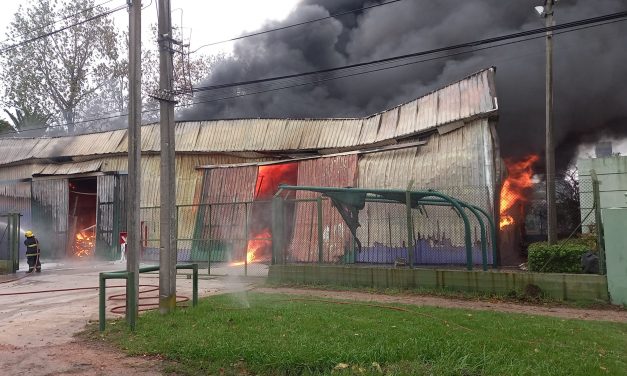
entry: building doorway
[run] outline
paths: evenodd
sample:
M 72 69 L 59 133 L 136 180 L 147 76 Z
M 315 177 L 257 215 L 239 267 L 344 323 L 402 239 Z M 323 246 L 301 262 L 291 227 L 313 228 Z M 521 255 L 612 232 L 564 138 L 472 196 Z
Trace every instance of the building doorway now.
M 94 256 L 96 243 L 97 194 L 97 177 L 84 177 L 82 178 L 68 179 L 69 195 L 67 256 L 78 258 L 88 258 Z

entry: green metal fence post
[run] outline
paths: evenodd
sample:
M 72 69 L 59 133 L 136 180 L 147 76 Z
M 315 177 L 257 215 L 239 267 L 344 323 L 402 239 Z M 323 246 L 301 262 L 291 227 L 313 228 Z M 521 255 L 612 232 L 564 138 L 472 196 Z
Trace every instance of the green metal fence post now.
M 284 232 L 284 213 L 283 200 L 277 193 L 272 200 L 272 208 L 271 212 L 272 216 L 272 264 L 285 263 L 285 258 L 283 246 Z
M 192 265 L 193 269 L 193 291 L 192 302 L 194 308 L 198 305 L 198 264 L 195 263 Z
M 207 266 L 208 275 L 211 275 L 211 258 L 213 250 L 212 231 L 211 227 L 212 215 L 212 206 L 208 204 L 208 235 L 209 245 L 207 249 L 208 259 L 208 268 Z
M 317 205 L 317 215 L 318 245 L 318 261 L 320 264 L 324 262 L 323 232 L 323 223 L 322 225 L 323 218 L 322 197 L 318 197 L 316 201 Z
M 103 273 L 100 273 L 99 276 L 99 331 L 102 332 L 105 330 L 106 319 L 105 312 L 106 306 L 105 308 L 106 302 L 106 280 Z
M 407 244 L 408 260 L 409 268 L 413 268 L 414 264 L 413 261 L 413 251 L 414 251 L 412 246 L 413 242 L 413 226 L 411 208 L 411 191 L 407 189 L 406 194 L 406 204 L 407 226 L 407 240 L 408 240 Z
M 600 195 L 600 183 L 597 176 L 596 172 L 593 168 L 590 172 L 592 178 L 593 196 L 594 205 L 595 211 L 595 217 L 597 241 L 598 250 L 599 258 L 599 273 L 603 275 L 606 274 L 605 252 L 604 247 L 603 226 L 601 214 Z
M 244 232 L 244 273 L 246 277 L 248 274 L 248 246 L 249 228 L 248 207 L 248 203 L 244 203 L 244 213 L 245 217 Z

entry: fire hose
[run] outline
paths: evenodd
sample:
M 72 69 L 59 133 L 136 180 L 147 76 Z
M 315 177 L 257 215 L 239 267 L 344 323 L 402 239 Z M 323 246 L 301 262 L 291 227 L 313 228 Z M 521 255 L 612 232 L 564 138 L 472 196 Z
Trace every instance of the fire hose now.
M 0 293 L 0 296 L 14 296 L 34 294 L 49 293 L 63 292 L 87 290 L 99 290 L 98 286 L 94 287 L 84 287 L 60 289 L 41 290 L 18 292 Z M 138 300 L 158 299 L 160 297 L 154 295 L 148 296 L 142 294 L 154 292 L 159 290 L 159 286 L 152 284 L 139 284 L 140 290 L 138 294 Z M 138 311 L 146 311 L 158 309 L 158 303 L 138 303 Z M 110 295 L 107 300 L 117 302 L 122 301 L 126 301 L 126 295 L 125 293 Z M 118 305 L 110 309 L 109 312 L 117 314 L 125 314 L 126 305 Z M 190 298 L 186 296 L 177 296 L 177 304 L 186 302 L 190 300 Z M 105 286 L 108 288 L 125 288 L 125 285 L 116 285 L 114 286 Z M 3 282 L 4 283 L 12 282 L 24 278 L 23 277 Z M 140 289 L 143 287 L 147 287 L 147 289 Z

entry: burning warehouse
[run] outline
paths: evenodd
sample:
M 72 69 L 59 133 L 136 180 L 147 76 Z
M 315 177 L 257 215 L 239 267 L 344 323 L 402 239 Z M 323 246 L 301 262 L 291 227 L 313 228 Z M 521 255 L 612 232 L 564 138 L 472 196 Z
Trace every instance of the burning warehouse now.
M 280 184 L 315 186 L 405 189 L 436 189 L 473 204 L 498 217 L 499 197 L 503 171 L 496 134 L 497 100 L 494 88 L 494 71 L 491 67 L 400 106 L 363 118 L 337 119 L 250 119 L 180 122 L 176 124 L 176 175 L 179 259 L 205 260 L 209 249 L 217 260 L 267 261 L 270 235 L 270 212 L 267 200 L 275 194 Z M 81 256 L 91 254 L 110 260 L 119 256 L 119 235 L 125 231 L 125 207 L 127 135 L 125 129 L 98 133 L 50 138 L 0 139 L 0 212 L 19 211 L 23 216 L 22 224 L 38 231 L 45 257 Z M 159 226 L 159 125 L 147 125 L 142 128 L 142 241 L 145 258 L 157 258 Z M 416 237 L 424 246 L 422 264 L 461 263 L 463 232 L 451 211 L 424 208 L 414 224 Z M 365 251 L 354 260 L 365 262 L 390 262 L 390 250 L 405 247 L 407 225 L 398 223 L 391 209 L 380 209 L 374 204 L 361 213 L 358 237 Z M 318 246 L 313 236 L 314 207 L 297 206 L 288 215 L 290 247 L 301 249 L 297 261 L 310 261 L 312 256 L 303 250 Z M 321 208 L 324 224 L 321 229 L 328 262 L 339 254 L 332 249 L 350 240 L 349 233 L 330 204 Z M 489 254 L 491 262 L 498 255 L 504 261 L 516 259 L 507 255 L 519 251 L 503 243 L 499 255 Z M 473 229 L 473 243 L 476 247 L 475 262 L 480 263 L 478 224 Z M 314 198 L 311 193 L 292 193 L 296 199 Z

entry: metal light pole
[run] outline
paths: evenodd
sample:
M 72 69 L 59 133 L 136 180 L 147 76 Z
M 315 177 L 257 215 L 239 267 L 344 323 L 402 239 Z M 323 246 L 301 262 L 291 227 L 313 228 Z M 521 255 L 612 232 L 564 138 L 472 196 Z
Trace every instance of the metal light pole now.
M 553 61 L 552 57 L 553 43 L 553 31 L 547 31 L 546 36 L 546 94 L 545 115 L 546 127 L 545 125 L 546 137 L 545 149 L 546 175 L 547 218 L 547 240 L 549 244 L 555 244 L 557 241 L 557 228 L 555 168 L 555 157 L 553 127 Z M 557 0 L 545 0 L 545 7 L 536 7 L 536 9 L 545 19 L 546 28 L 554 26 L 553 8 Z

